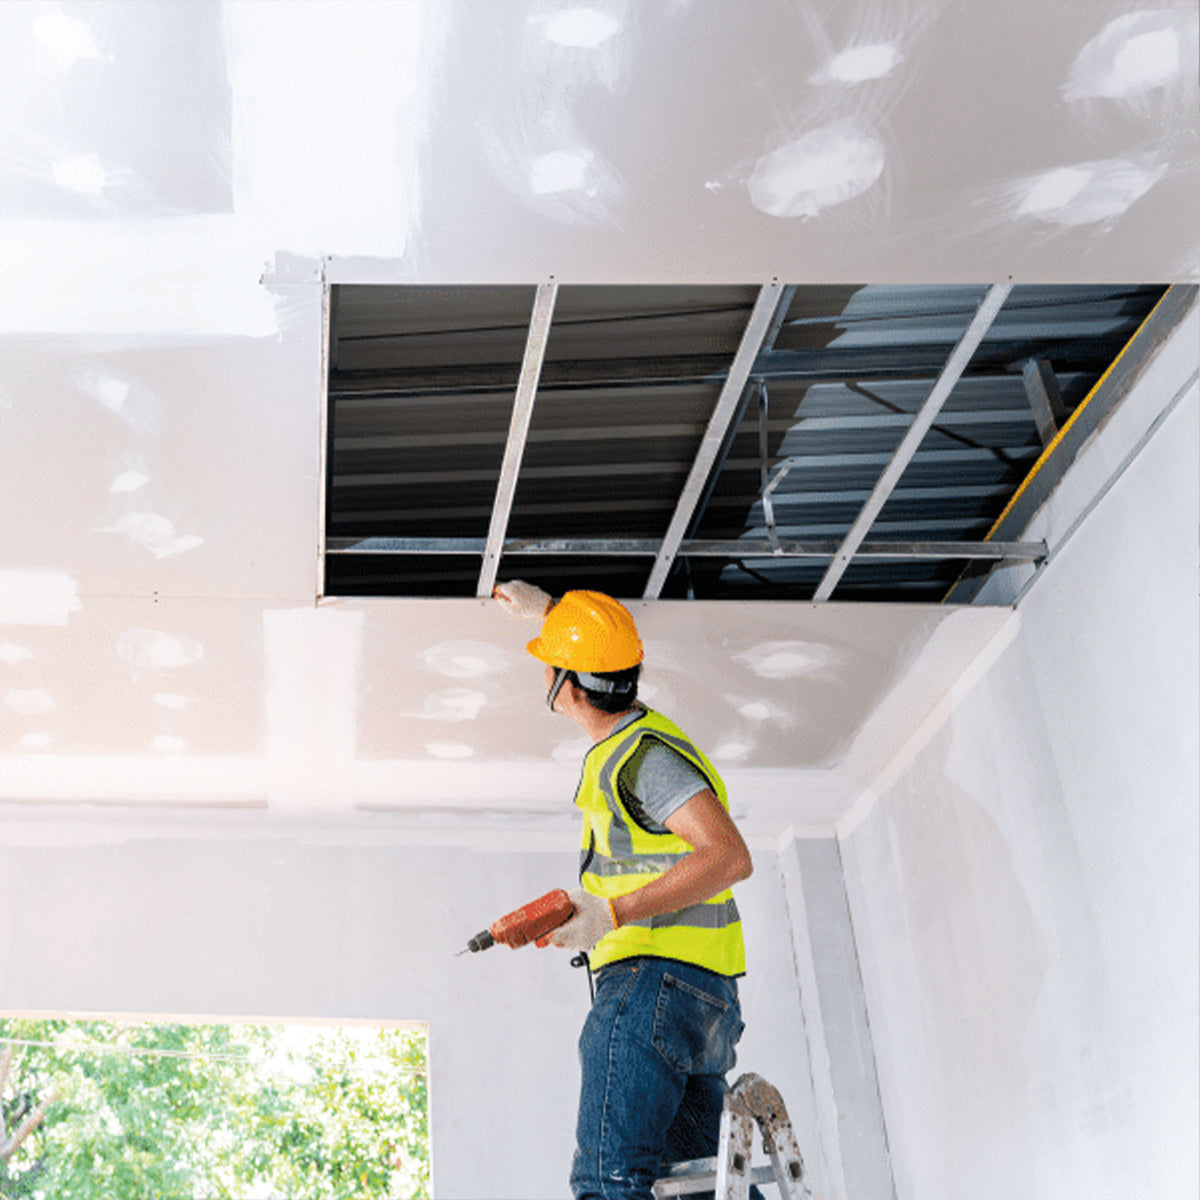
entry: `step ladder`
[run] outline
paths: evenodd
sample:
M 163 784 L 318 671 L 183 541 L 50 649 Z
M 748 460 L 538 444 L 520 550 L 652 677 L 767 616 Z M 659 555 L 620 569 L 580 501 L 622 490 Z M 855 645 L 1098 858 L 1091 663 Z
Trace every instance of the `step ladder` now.
M 714 1193 L 716 1200 L 748 1200 L 751 1183 L 777 1183 L 781 1200 L 801 1200 L 810 1193 L 803 1185 L 803 1164 L 786 1108 L 778 1090 L 756 1074 L 748 1073 L 741 1076 L 726 1096 L 721 1120 L 718 1153 L 716 1157 L 677 1163 L 653 1186 L 656 1199 L 702 1192 Z M 751 1168 L 753 1130 L 756 1123 L 759 1128 L 771 1166 Z

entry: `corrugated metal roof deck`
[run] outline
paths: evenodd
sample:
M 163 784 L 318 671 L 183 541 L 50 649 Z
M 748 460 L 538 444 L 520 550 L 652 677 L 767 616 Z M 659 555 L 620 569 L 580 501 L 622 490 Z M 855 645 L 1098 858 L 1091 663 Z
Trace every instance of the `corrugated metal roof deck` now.
M 335 286 L 331 291 L 325 593 L 346 595 L 474 595 L 497 493 L 536 288 Z M 762 553 L 772 532 L 777 544 L 840 544 L 853 524 L 980 305 L 985 287 L 789 287 L 762 343 L 661 594 L 669 597 L 810 599 L 831 559 Z M 555 593 L 590 585 L 625 597 L 642 596 L 759 294 L 758 287 L 559 287 L 507 526 L 499 577 L 530 578 Z M 1043 449 L 1023 371 L 1031 360 L 1046 363 L 1068 414 L 1087 395 L 1166 289 L 1160 286 L 1020 286 L 1011 291 L 870 529 L 871 542 L 977 542 L 985 536 Z M 857 558 L 840 578 L 837 599 L 940 601 L 963 569 L 964 558 Z M 717 556 L 711 542 L 755 543 Z M 553 553 L 530 554 L 520 543 L 548 543 Z M 770 492 L 771 530 L 762 496 L 782 471 Z

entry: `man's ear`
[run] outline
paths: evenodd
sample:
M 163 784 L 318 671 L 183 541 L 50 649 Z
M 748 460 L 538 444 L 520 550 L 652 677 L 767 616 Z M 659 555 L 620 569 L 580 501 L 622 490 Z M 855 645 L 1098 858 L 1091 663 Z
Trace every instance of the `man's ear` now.
M 568 705 L 576 708 L 591 708 L 587 692 L 572 679 L 567 679 L 562 690 L 569 693 Z

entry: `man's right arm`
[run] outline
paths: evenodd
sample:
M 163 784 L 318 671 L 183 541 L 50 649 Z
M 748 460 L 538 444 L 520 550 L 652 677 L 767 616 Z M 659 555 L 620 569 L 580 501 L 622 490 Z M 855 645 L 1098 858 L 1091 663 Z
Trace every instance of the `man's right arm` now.
M 691 852 L 676 862 L 665 872 L 641 888 L 612 899 L 612 908 L 619 924 L 680 910 L 705 901 L 750 876 L 753 866 L 749 851 L 740 833 L 718 798 L 710 789 L 704 789 L 693 796 L 667 818 L 666 826 L 691 847 Z

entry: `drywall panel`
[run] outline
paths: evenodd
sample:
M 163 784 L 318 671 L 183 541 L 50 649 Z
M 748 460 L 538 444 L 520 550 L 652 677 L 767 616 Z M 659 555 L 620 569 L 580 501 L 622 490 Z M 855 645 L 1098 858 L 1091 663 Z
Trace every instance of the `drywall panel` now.
M 161 797 L 349 812 L 361 807 L 542 807 L 561 795 L 580 746 L 538 710 L 536 675 L 521 693 L 518 644 L 469 607 L 314 610 L 319 529 L 322 278 L 388 277 L 445 282 L 758 280 L 1178 277 L 1195 255 L 1194 2 L 1098 13 L 1090 0 L 1048 6 L 942 2 L 722 5 L 455 0 L 450 3 L 173 4 L 155 9 L 116 0 L 104 5 L 5 4 L 0 21 L 0 332 L 0 625 L 3 629 L 0 798 L 98 801 L 148 798 L 167 769 L 145 738 L 175 748 Z M 902 738 L 958 669 L 940 654 L 975 617 L 758 608 L 712 615 L 666 605 L 650 623 L 648 697 L 680 720 L 756 800 L 764 833 L 836 820 L 849 777 L 868 769 L 854 734 L 871 713 L 889 715 L 886 740 Z M 110 640 L 79 648 L 98 597 L 137 604 L 260 601 L 259 627 L 245 614 L 231 644 L 248 652 L 227 707 L 179 708 L 185 689 L 163 687 L 149 722 L 139 699 L 121 722 Z M 463 679 L 421 656 L 460 642 L 488 643 L 513 669 Z M 193 620 L 205 631 L 227 620 L 217 610 Z M 422 642 L 411 622 L 427 622 L 437 641 Z M 915 663 L 936 626 L 946 637 Z M 931 691 L 893 686 L 920 675 Z
M 712 602 L 629 602 L 646 650 L 639 696 L 679 721 L 720 768 L 741 766 L 767 768 L 829 766 L 840 757 L 854 729 L 895 683 L 948 613 L 935 606 L 894 607 L 739 604 Z M 379 601 L 338 606 L 365 613 L 363 702 L 359 733 L 361 753 L 368 758 L 408 757 L 418 748 L 435 757 L 531 758 L 577 765 L 589 745 L 576 727 L 545 709 L 543 668 L 524 648 L 538 624 L 510 619 L 494 603 L 469 601 Z
M 1019 634 L 937 728 L 927 733 L 862 821 L 843 840 L 843 853 L 899 1196 L 929 1198 L 1191 1196 L 1198 1188 L 1197 891 L 1197 599 L 1197 405 L 1194 395 L 1174 412 L 1022 602 Z
M 0 527 L 0 567 L 63 571 L 83 596 L 311 598 L 315 592 L 320 468 L 321 288 L 280 285 L 273 290 L 283 316 L 273 337 L 223 339 L 130 336 L 114 339 L 8 336 L 0 339 L 0 506 L 7 517 Z
M 775 276 L 809 282 L 1170 279 L 1197 278 L 1196 2 L 1015 1 L 1002 7 L 979 0 L 758 1 L 753 7 L 680 0 L 650 6 L 607 0 L 570 5 L 541 0 L 343 0 L 295 5 L 112 0 L 104 5 L 5 3 L 0 19 L 0 117 L 6 150 L 0 178 L 0 330 L 89 333 L 269 334 L 276 316 L 252 283 L 277 252 L 331 258 L 342 282 L 375 278 L 468 283 L 561 279 L 582 282 L 750 282 Z
M 589 1004 L 586 978 L 560 951 L 505 950 L 454 958 L 466 939 L 503 912 L 575 877 L 574 838 L 564 838 L 561 852 L 538 855 L 412 846 L 381 829 L 369 839 L 311 828 L 286 835 L 247 828 L 241 834 L 137 836 L 82 820 L 61 840 L 5 821 L 0 836 L 0 1011 L 64 1011 L 346 1020 L 429 1021 L 435 1193 L 441 1200 L 547 1200 L 564 1195 L 573 1147 L 578 1075 L 575 1042 Z M 746 1032 L 737 1069 L 758 1071 L 776 1083 L 797 1116 L 802 1144 L 809 1142 L 802 1099 L 809 1075 L 791 959 L 785 951 L 787 916 L 770 857 L 738 892 L 748 935 L 748 972 L 743 983 Z
M 447 28 L 434 69 L 438 87 L 417 159 L 419 218 L 410 231 L 408 256 L 373 263 L 334 256 L 331 278 L 474 282 L 548 278 L 594 282 L 743 282 L 778 277 L 809 282 L 1038 280 L 1051 282 L 1195 278 L 1197 273 L 1196 4 L 1095 4 L 1093 0 L 989 2 L 760 0 L 754 6 L 687 2 L 642 5 L 611 0 L 575 5 L 460 0 L 441 9 Z
M 222 790 L 233 765 L 252 775 L 251 759 L 260 756 L 264 745 L 262 620 L 257 604 L 243 601 L 131 600 L 79 595 L 66 589 L 57 573 L 32 573 L 22 592 L 44 597 L 34 616 L 49 616 L 50 605 L 44 599 L 51 583 L 58 584 L 74 606 L 60 625 L 0 624 L 0 794 L 9 799 L 129 801 L 142 790 L 134 781 L 158 780 L 141 798 L 215 803 L 239 798 Z M 223 761 L 214 776 L 206 768 Z M 0 569 L 0 590 L 7 573 Z
M 0 217 L 50 218 L 141 217 L 227 212 L 232 208 L 231 91 L 225 69 L 225 49 L 221 6 L 183 0 L 171 6 L 9 3 L 0 15 L 0 102 L 14 119 L 10 135 L 24 152 L 6 155 L 0 170 Z
M 512 837 L 555 835 L 572 814 L 570 803 L 587 743 L 568 720 L 545 709 L 542 667 L 524 649 L 537 624 L 513 619 L 492 602 L 469 600 L 346 601 L 316 605 L 152 592 L 140 597 L 94 596 L 72 571 L 0 566 L 0 800 L 67 804 L 153 802 L 207 806 L 258 805 L 279 813 L 338 814 L 355 821 L 381 810 L 405 818 L 413 829 L 460 843 L 488 823 L 506 823 Z M 786 828 L 831 830 L 852 797 L 837 767 L 854 731 L 888 699 L 894 737 L 912 728 L 1005 618 L 1003 609 L 953 610 L 931 606 L 793 605 L 678 602 L 633 604 L 647 650 L 644 699 L 672 716 L 706 749 L 730 786 L 734 813 L 752 836 L 772 838 Z
M 287 5 L 189 0 L 150 6 L 139 0 L 53 5 L 15 0 L 0 9 L 0 263 L 0 331 L 115 337 L 271 337 L 284 319 L 258 279 L 280 250 L 296 257 L 335 252 L 399 257 L 406 254 L 420 199 L 415 154 L 430 131 L 425 110 L 438 88 L 441 4 L 384 4 L 355 0 Z

